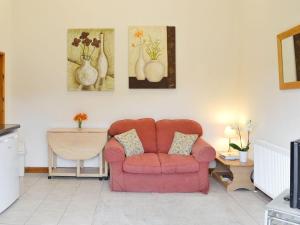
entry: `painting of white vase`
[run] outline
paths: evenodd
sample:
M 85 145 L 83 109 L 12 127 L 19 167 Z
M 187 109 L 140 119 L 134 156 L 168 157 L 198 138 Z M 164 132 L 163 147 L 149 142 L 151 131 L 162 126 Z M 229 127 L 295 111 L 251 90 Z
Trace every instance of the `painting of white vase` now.
M 99 75 L 96 83 L 95 86 L 96 89 L 99 89 L 103 83 L 105 81 L 108 69 L 108 61 L 106 55 L 104 51 L 104 33 L 100 33 L 100 48 L 98 60 L 98 73 Z
M 88 88 L 89 90 L 93 90 L 93 86 L 95 83 L 98 77 L 98 72 L 91 64 L 90 59 L 82 59 L 82 64 L 76 69 L 75 74 L 75 78 L 77 82 L 79 85 L 78 89 L 80 90 L 84 87 Z
M 67 51 L 68 69 L 67 73 L 68 75 L 68 91 L 110 91 L 114 90 L 114 29 L 69 29 L 67 35 Z
M 163 79 L 165 72 L 165 65 L 161 62 L 158 60 L 151 60 L 149 61 L 148 61 L 144 68 L 144 71 L 146 75 L 148 81 L 151 82 L 159 82 Z
M 139 55 L 137 61 L 136 59 L 135 68 L 135 75 L 137 80 L 145 80 L 146 76 L 145 78 L 144 69 L 145 65 L 144 54 L 143 47 L 141 44 L 139 47 Z
M 175 51 L 175 27 L 157 26 L 143 26 L 141 27 L 131 26 L 128 31 L 129 37 L 129 59 L 128 63 L 129 81 L 129 88 L 176 88 L 176 62 Z

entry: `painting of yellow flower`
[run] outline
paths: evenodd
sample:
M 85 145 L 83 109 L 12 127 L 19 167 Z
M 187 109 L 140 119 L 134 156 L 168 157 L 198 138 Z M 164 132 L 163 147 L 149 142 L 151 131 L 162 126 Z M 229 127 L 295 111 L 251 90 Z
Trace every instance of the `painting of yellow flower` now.
M 128 63 L 129 81 L 129 88 L 176 88 L 176 64 L 175 45 L 175 27 L 167 26 L 145 26 L 139 27 L 133 26 L 128 29 L 129 41 L 129 59 Z

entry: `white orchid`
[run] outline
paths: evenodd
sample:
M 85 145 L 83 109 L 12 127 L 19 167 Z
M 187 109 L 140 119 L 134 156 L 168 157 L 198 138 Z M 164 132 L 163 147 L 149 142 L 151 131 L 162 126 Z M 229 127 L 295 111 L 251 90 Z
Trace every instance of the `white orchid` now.
M 250 120 L 248 120 L 245 125 L 244 128 L 247 133 L 247 142 L 246 146 L 243 146 L 242 139 L 242 131 L 241 133 L 242 128 L 240 124 L 236 123 L 231 126 L 236 130 L 236 131 L 239 137 L 240 143 L 240 145 L 238 145 L 234 143 L 230 143 L 230 146 L 235 149 L 239 151 L 248 151 L 250 147 L 250 133 L 252 132 L 253 128 L 252 121 Z
M 252 132 L 253 130 L 253 125 L 251 120 L 249 120 L 246 122 L 245 129 L 246 127 L 246 131 Z

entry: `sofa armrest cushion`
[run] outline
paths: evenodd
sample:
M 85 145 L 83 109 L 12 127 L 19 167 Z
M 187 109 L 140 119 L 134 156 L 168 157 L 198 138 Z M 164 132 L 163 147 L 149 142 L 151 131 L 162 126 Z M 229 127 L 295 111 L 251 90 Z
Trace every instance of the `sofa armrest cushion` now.
M 125 157 L 125 151 L 123 147 L 115 138 L 111 138 L 106 144 L 105 146 L 104 153 L 104 157 L 107 162 L 113 162 L 124 161 Z
M 200 162 L 209 162 L 214 160 L 216 156 L 216 152 L 215 149 L 201 138 L 198 138 L 196 142 L 194 144 L 192 148 L 192 155 Z

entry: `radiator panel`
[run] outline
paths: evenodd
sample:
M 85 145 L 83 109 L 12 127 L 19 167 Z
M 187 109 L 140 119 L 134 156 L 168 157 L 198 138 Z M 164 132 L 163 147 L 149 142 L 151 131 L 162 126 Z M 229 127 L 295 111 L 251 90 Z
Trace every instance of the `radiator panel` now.
M 290 159 L 289 150 L 280 147 L 269 143 L 264 141 L 256 141 L 254 144 L 254 185 L 266 194 L 272 198 L 274 198 L 286 189 L 288 189 L 290 184 Z

